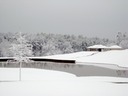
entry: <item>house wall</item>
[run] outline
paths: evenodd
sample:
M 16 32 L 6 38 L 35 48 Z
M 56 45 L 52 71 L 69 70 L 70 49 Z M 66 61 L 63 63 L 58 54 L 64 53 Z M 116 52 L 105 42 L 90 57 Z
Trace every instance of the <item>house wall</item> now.
M 87 51 L 97 51 L 101 52 L 105 50 L 102 48 L 88 48 Z
M 116 48 L 88 48 L 87 51 L 99 51 L 100 52 L 113 50 L 122 50 L 124 49 Z

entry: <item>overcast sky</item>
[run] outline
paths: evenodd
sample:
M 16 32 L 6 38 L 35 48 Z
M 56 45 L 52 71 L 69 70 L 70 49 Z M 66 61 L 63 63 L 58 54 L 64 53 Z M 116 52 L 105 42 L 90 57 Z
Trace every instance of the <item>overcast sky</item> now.
M 19 31 L 26 32 L 41 32 L 50 33 L 69 34 L 82 35 L 92 37 L 98 36 L 99 37 L 114 38 L 118 31 L 119 32 L 128 32 L 128 0 L 0 0 L 0 32 L 15 32 Z

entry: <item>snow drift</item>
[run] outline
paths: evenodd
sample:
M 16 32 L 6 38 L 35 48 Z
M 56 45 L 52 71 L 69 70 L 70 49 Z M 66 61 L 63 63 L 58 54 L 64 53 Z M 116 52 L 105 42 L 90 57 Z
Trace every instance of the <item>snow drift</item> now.
M 76 58 L 76 63 L 82 63 L 83 64 L 88 62 L 89 63 L 94 63 L 105 64 L 109 64 L 107 65 L 112 64 L 113 64 L 117 65 L 121 67 L 128 67 L 128 50 L 117 50 L 119 51 L 115 50 L 110 51 L 100 52 L 91 56 L 84 57 L 78 58 Z

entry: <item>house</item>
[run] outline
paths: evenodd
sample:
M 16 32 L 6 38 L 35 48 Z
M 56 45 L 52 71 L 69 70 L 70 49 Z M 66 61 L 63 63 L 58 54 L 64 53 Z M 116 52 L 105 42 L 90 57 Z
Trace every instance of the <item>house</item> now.
M 92 45 L 94 46 L 87 47 L 87 51 L 100 51 L 98 52 L 104 51 L 108 48 L 107 47 L 103 45 Z
M 99 51 L 99 52 L 113 50 L 122 50 L 122 47 L 121 47 L 117 45 L 113 45 L 109 47 L 102 45 L 94 45 L 89 47 L 88 46 L 87 51 Z

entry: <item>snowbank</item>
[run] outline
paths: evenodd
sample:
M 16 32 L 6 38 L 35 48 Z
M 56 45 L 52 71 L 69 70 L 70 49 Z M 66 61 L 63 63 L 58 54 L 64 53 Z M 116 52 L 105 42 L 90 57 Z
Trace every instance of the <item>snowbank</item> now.
M 73 53 L 67 54 L 54 55 L 50 56 L 40 57 L 40 58 L 57 59 L 64 60 L 75 60 L 77 64 L 86 64 L 93 63 L 94 65 L 94 62 L 96 66 L 100 66 L 98 64 L 99 62 L 102 66 L 103 64 L 103 68 L 105 66 L 110 68 L 110 66 L 116 67 L 118 66 L 123 67 L 128 67 L 128 58 L 127 60 L 128 54 L 128 50 L 114 50 L 110 51 L 100 52 L 93 51 L 95 52 L 89 51 L 85 51 Z M 38 58 L 39 58 L 39 57 L 35 57 Z M 115 66 L 116 64 L 117 66 Z M 107 63 L 107 66 L 106 65 Z M 114 63 L 114 66 L 113 65 Z
M 76 58 L 76 63 L 82 63 L 83 64 L 88 62 L 89 63 L 93 63 L 108 64 L 115 64 L 121 67 L 128 67 L 128 50 L 120 50 L 116 51 L 118 50 L 114 50 L 112 51 L 100 52 L 91 56 L 86 57 Z
M 88 64 L 90 63 L 92 65 L 91 63 L 93 63 L 93 65 L 97 66 L 101 66 L 111 68 L 112 65 L 113 69 L 115 66 L 115 68 L 120 66 L 121 67 L 128 67 L 128 58 L 127 60 L 128 54 L 128 50 L 114 50 L 110 51 L 101 52 L 91 51 L 85 51 L 73 53 L 67 54 L 62 54 L 49 56 L 39 57 L 31 57 L 34 58 L 42 58 L 51 59 L 66 60 L 75 60 L 76 62 L 76 64 L 85 64 L 85 66 L 88 62 Z M 114 67 L 113 65 L 114 63 Z
M 128 80 L 127 78 L 123 78 L 105 77 L 74 77 L 74 75 L 61 72 L 57 71 L 42 70 L 32 69 L 23 69 L 22 72 L 22 77 L 24 80 L 20 82 L 14 80 L 10 81 L 5 81 L 1 80 L 1 79 L 6 77 L 6 79 L 12 78 L 12 77 L 16 79 L 18 74 L 18 69 L 12 68 L 0 68 L 0 92 L 0 96 L 128 96 L 128 91 L 127 93 L 128 85 Z M 63 79 L 51 79 L 55 76 L 57 78 L 63 77 Z M 46 77 L 51 77 L 49 78 Z M 67 78 L 68 77 L 70 78 Z
M 128 50 L 114 50 L 110 51 L 100 52 L 93 51 L 95 52 L 89 51 L 85 51 L 73 53 L 67 54 L 63 54 L 55 55 L 40 57 L 29 57 L 31 58 L 35 58 L 50 59 L 65 60 L 75 60 L 76 62 L 76 64 L 82 64 L 86 65 L 90 63 L 90 65 L 100 66 L 105 67 L 111 68 L 111 65 L 114 69 L 114 66 L 116 70 L 117 67 L 128 67 L 128 58 L 127 60 L 128 54 Z
M 78 52 L 66 54 L 53 55 L 49 56 L 39 57 L 31 57 L 34 58 L 43 58 L 52 59 L 65 60 L 76 60 L 76 58 L 84 57 L 89 56 L 98 52 L 94 51 L 95 52 L 90 51 L 92 52 L 87 51 L 89 52 L 85 51 L 81 51 L 83 52 Z

